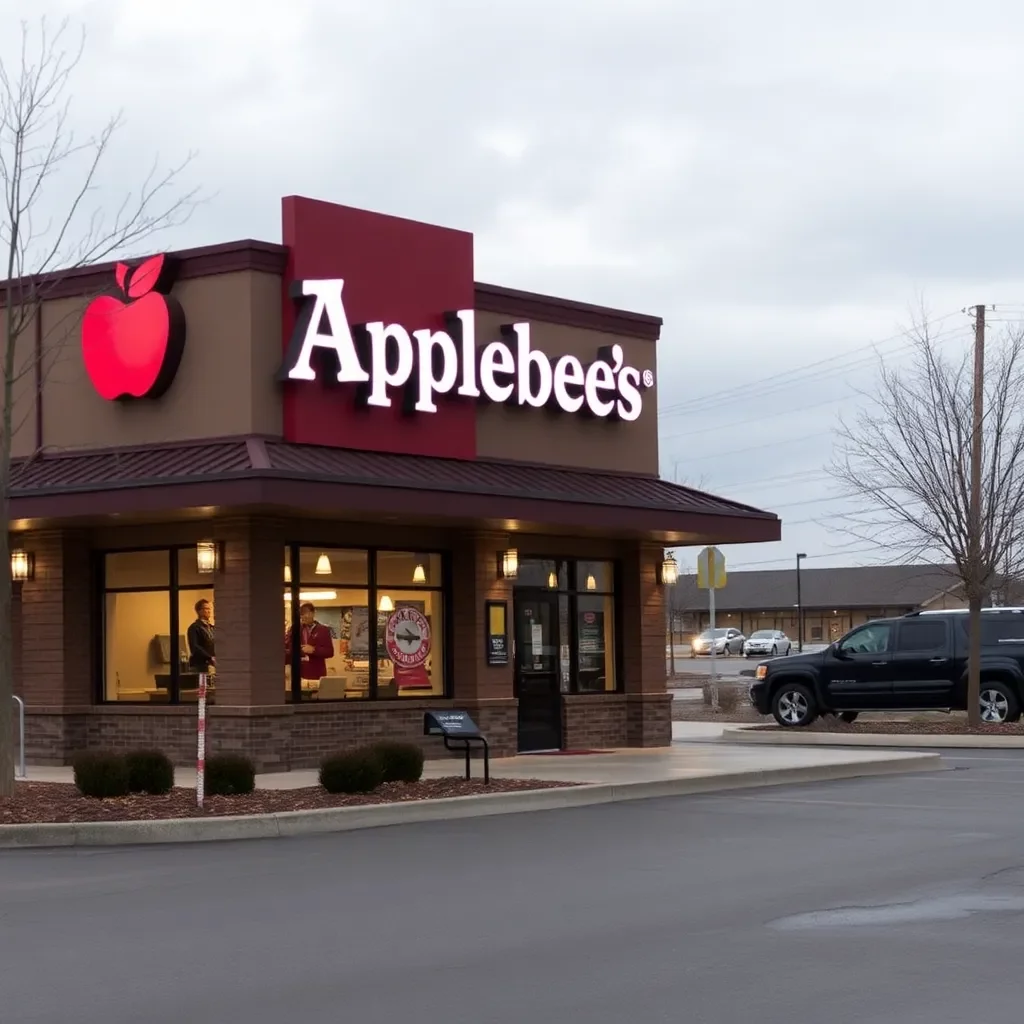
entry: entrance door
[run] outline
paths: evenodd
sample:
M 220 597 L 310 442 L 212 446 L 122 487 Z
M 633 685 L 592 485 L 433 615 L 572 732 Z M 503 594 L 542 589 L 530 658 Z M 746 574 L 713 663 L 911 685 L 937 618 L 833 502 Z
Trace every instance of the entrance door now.
M 514 603 L 515 635 L 515 691 L 518 698 L 518 750 L 523 751 L 553 750 L 562 748 L 562 706 L 559 681 L 558 595 L 543 593 L 535 595 L 521 591 L 516 593 Z

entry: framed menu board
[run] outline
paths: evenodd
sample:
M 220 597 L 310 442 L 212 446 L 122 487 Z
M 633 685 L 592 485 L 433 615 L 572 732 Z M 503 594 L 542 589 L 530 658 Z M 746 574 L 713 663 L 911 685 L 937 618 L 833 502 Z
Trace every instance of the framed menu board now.
M 503 666 L 509 664 L 508 609 L 507 602 L 501 601 L 485 601 L 485 625 L 486 661 L 489 666 Z

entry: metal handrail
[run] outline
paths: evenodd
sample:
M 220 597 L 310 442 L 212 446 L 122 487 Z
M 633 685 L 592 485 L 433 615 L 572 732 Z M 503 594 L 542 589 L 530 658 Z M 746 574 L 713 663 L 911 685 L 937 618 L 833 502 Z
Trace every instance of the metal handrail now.
M 22 778 L 26 778 L 25 747 L 25 705 L 23 699 L 16 695 L 13 695 L 13 700 L 19 705 L 19 734 L 20 754 L 19 759 L 20 771 L 16 771 L 16 777 Z

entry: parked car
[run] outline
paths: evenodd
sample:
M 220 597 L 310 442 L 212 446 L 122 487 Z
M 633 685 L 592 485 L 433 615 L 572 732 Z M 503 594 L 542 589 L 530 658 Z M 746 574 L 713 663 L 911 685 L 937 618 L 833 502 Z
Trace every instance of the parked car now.
M 742 653 L 745 637 L 740 631 L 734 628 L 717 628 L 713 630 L 707 629 L 691 641 L 691 658 L 701 655 L 711 655 L 713 642 L 716 655 L 728 656 L 734 653 L 738 654 Z
M 761 714 L 772 714 L 781 727 L 807 726 L 821 715 L 834 715 L 851 722 L 862 711 L 967 710 L 968 619 L 964 611 L 949 610 L 934 612 L 915 612 L 901 618 L 876 620 L 856 628 L 821 651 L 777 659 L 757 665 L 749 699 Z M 980 712 L 984 723 L 1018 722 L 1024 702 L 1024 608 L 1001 608 L 982 610 Z
M 781 655 L 786 656 L 791 653 L 792 643 L 786 634 L 779 630 L 757 630 L 746 639 L 743 649 L 744 656 L 749 657 L 769 655 L 773 657 Z

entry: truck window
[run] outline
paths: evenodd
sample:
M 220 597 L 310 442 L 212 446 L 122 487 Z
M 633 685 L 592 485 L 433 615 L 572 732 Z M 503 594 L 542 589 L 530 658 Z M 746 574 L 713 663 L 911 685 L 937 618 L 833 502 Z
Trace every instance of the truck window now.
M 983 645 L 990 645 L 1016 643 L 1024 644 L 1024 616 L 1016 614 L 1003 614 L 996 616 L 982 616 L 982 625 L 981 636 Z
M 929 621 L 919 620 L 901 622 L 897 643 L 897 650 L 901 652 L 927 652 L 945 649 L 947 635 L 945 622 L 939 621 Z
M 870 623 L 847 635 L 841 642 L 841 648 L 845 653 L 856 654 L 884 653 L 890 650 L 890 639 L 891 627 L 885 623 Z

